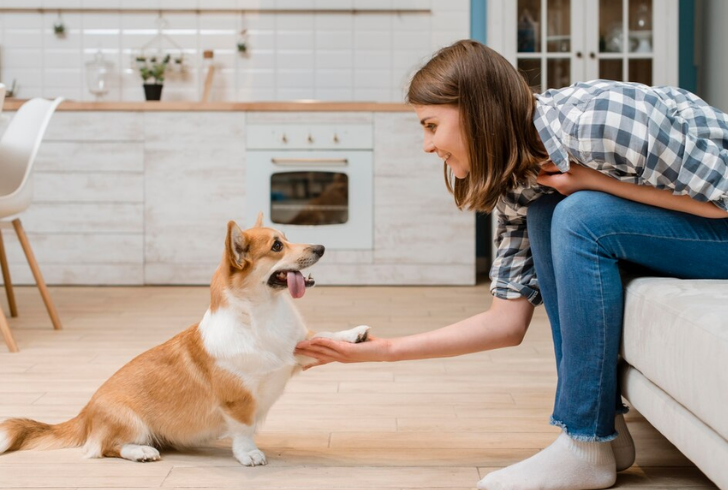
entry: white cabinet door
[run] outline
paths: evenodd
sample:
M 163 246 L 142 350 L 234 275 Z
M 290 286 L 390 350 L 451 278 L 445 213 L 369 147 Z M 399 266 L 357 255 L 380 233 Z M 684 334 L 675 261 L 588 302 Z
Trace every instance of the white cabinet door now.
M 520 70 L 535 92 L 541 92 L 549 88 L 559 88 L 575 82 L 600 78 L 640 82 L 650 85 L 678 85 L 678 0 L 493 0 L 488 3 L 488 45 L 502 54 Z

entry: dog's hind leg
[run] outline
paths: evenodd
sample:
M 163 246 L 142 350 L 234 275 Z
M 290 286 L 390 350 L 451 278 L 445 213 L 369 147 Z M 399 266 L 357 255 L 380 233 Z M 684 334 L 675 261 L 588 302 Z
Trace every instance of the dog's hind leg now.
M 121 458 L 137 462 L 148 462 L 157 461 L 161 459 L 159 451 L 155 448 L 144 444 L 123 443 L 108 440 L 102 443 L 98 456 L 112 458 Z M 89 454 L 90 457 L 94 456 Z
M 134 413 L 119 407 L 114 407 L 115 417 L 105 415 L 111 410 L 96 410 L 92 432 L 88 437 L 85 448 L 85 457 L 90 458 L 106 457 L 111 458 L 121 458 L 137 462 L 146 462 L 161 460 L 159 450 L 147 444 L 152 440 L 148 427 Z
M 132 461 L 139 462 L 148 462 L 157 461 L 161 459 L 159 451 L 155 448 L 150 446 L 133 444 L 125 444 L 118 449 L 119 455 L 118 457 Z M 117 450 L 118 447 L 113 450 Z

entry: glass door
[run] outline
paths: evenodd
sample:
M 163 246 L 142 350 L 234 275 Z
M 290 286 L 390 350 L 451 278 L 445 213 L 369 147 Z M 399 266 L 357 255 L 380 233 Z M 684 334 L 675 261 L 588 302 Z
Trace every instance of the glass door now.
M 643 83 L 649 85 L 653 84 L 654 43 L 653 38 L 653 0 L 598 0 L 598 7 L 592 9 L 598 19 L 598 40 L 588 39 L 591 60 L 587 68 L 587 78 L 599 78 Z
M 581 15 L 579 1 L 563 0 L 517 0 L 517 44 L 516 65 L 534 92 L 541 92 L 549 88 L 562 87 L 567 86 L 579 79 L 583 68 L 579 25 L 575 20 Z

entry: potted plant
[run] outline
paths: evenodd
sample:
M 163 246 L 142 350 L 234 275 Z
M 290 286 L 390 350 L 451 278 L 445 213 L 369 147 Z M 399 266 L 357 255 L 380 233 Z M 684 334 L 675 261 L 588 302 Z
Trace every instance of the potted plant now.
M 161 96 L 166 70 L 171 58 L 169 53 L 160 60 L 156 56 L 148 57 L 141 56 L 136 58 L 141 77 L 142 77 L 146 100 L 151 101 L 156 101 L 161 100 Z

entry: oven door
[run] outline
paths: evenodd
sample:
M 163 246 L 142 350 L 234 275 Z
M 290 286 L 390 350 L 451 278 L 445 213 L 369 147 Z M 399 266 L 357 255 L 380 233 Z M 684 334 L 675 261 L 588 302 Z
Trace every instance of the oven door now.
M 289 240 L 296 242 L 321 244 L 332 249 L 369 250 L 373 248 L 373 230 L 372 151 L 247 151 L 246 219 L 249 226 L 255 222 L 258 212 L 264 212 L 264 225 L 283 231 Z

